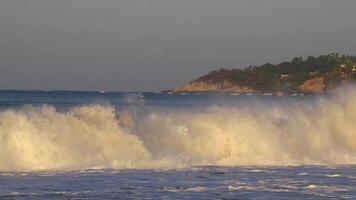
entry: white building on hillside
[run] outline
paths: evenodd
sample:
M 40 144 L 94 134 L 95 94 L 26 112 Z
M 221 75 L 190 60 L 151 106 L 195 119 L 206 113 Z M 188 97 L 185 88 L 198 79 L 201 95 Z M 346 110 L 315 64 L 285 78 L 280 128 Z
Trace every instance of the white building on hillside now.
M 352 72 L 356 72 L 356 64 L 354 64 L 351 69 Z

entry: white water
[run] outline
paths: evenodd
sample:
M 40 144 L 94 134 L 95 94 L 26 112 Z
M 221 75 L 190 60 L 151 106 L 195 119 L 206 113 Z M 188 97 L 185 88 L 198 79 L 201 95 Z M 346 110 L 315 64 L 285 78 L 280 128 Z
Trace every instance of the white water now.
M 186 109 L 179 109 L 171 110 L 157 109 L 144 116 L 134 120 L 128 112 L 117 112 L 113 107 L 96 105 L 78 107 L 66 112 L 60 112 L 51 106 L 31 107 L 26 107 L 19 109 L 10 109 L 0 112 L 0 170 L 9 171 L 56 170 L 68 170 L 94 168 L 111 168 L 115 169 L 132 168 L 175 168 L 202 165 L 234 166 L 241 165 L 294 165 L 317 164 L 329 165 L 344 164 L 356 164 L 356 90 L 346 89 L 330 98 L 322 97 L 312 101 L 298 102 L 289 100 L 282 104 L 261 102 L 248 104 L 244 106 L 235 106 L 225 107 L 213 106 L 199 112 Z

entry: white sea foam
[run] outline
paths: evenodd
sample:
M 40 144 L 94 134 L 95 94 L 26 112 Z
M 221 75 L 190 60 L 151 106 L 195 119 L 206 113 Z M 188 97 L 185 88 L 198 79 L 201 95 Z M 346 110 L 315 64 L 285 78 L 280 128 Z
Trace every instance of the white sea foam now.
M 196 186 L 198 187 L 193 187 L 185 189 L 185 191 L 190 192 L 203 192 L 207 190 L 208 190 L 208 188 L 200 186 Z
M 328 174 L 325 176 L 332 178 L 336 177 L 340 177 L 340 174 Z
M 350 187 L 346 186 L 333 186 L 319 185 L 315 185 L 311 184 L 313 185 L 309 185 L 305 187 L 304 188 L 304 189 L 315 190 L 324 190 L 330 193 L 333 192 L 339 191 L 343 191 L 345 192 L 350 190 Z
M 305 176 L 309 174 L 305 172 L 300 172 L 302 173 L 299 173 L 296 175 L 301 176 Z
M 239 190 L 242 188 L 240 187 L 230 185 L 226 188 L 229 190 Z
M 299 101 L 289 100 L 282 104 L 278 103 L 252 102 L 243 106 L 214 106 L 198 111 L 183 109 L 152 109 L 149 114 L 136 118 L 131 116 L 129 112 L 118 112 L 113 107 L 97 105 L 77 107 L 65 112 L 61 112 L 50 106 L 33 107 L 29 106 L 19 109 L 8 109 L 0 112 L 0 170 L 8 171 L 55 170 L 72 170 L 77 169 L 100 168 L 122 169 L 127 168 L 175 168 L 208 165 L 227 166 L 250 165 L 293 165 L 316 164 L 330 165 L 345 164 L 356 164 L 356 89 L 346 89 L 339 92 L 332 97 L 321 97 L 311 101 Z

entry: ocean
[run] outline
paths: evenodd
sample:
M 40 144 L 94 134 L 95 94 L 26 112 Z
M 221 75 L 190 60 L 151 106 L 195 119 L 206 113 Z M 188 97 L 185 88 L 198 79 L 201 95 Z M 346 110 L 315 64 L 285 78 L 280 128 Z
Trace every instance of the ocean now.
M 89 92 L 67 91 L 0 91 L 0 199 L 356 199 L 356 89 L 345 88 L 332 94 L 322 95 L 284 96 L 224 94 L 173 94 L 146 92 Z

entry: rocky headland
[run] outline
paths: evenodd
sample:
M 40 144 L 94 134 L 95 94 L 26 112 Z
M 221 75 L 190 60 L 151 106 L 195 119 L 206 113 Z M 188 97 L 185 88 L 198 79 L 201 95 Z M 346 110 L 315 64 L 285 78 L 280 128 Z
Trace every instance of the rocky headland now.
M 310 56 L 305 59 L 298 57 L 294 58 L 292 61 L 284 62 L 275 65 L 267 63 L 261 66 L 253 66 L 243 69 L 222 69 L 211 72 L 189 83 L 177 88 L 165 91 L 173 93 L 189 93 L 214 92 L 250 94 L 266 94 L 264 93 L 279 95 L 300 93 L 298 94 L 304 94 L 323 93 L 331 90 L 339 86 L 354 82 L 356 82 L 356 57 L 352 56 L 335 54 L 330 54 L 317 57 Z

